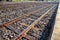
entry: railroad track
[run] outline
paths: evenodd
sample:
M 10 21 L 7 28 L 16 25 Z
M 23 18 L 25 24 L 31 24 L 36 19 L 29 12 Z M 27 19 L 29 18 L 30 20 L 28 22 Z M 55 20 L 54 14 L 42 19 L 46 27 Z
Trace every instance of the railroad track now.
M 37 7 L 34 7 L 34 6 L 29 8 L 26 8 L 24 9 L 24 6 L 22 8 L 20 7 L 21 5 L 17 7 L 17 5 L 16 6 L 10 6 L 11 7 L 7 6 L 7 7 L 5 7 L 3 6 L 3 8 L 1 7 L 0 9 L 3 9 L 0 11 L 1 12 L 1 15 L 0 15 L 1 17 L 0 17 L 2 21 L 2 23 L 13 19 L 22 15 L 24 15 L 25 12 L 26 14 L 37 9 L 38 8 L 44 6 L 43 4 L 42 6 L 38 6 L 38 5 L 36 5 Z M 12 7 L 17 7 L 16 9 Z M 19 9 L 18 11 L 17 9 Z M 8 14 L 9 12 L 10 14 Z M 6 21 L 3 20 L 6 20 Z M 9 7 L 7 8 L 7 7 Z M 5 12 L 5 11 L 7 11 Z M 14 15 L 12 16 L 12 15 Z M 15 16 L 17 16 L 15 17 Z M 4 18 L 4 17 L 6 17 Z M 6 9 L 5 9 L 6 8 Z M 10 10 L 9 9 L 10 9 Z M 17 14 L 16 13 L 17 13 Z M 1 15 L 2 15 L 2 16 Z
M 4 21 L 1 23 L 1 25 L 0 25 L 0 31 L 2 33 L 1 36 L 2 38 L 1 38 L 2 40 L 38 40 L 42 36 L 42 34 L 44 31 L 45 30 L 45 26 L 46 26 L 51 18 L 51 17 L 53 14 L 54 11 L 54 12 L 57 6 L 57 4 L 48 4 L 48 3 L 46 3 L 45 4 L 43 3 L 41 4 L 41 3 L 32 3 L 31 5 L 34 7 L 30 7 L 29 6 L 26 8 L 23 7 L 25 5 L 23 4 L 23 6 L 22 7 L 23 9 L 19 9 L 21 7 L 18 5 L 16 6 L 17 9 L 16 10 L 21 10 L 22 12 L 20 12 L 18 11 L 20 15 L 17 15 L 17 17 L 11 19 L 10 18 L 7 18 L 7 19 L 10 19 L 10 20 L 7 21 Z M 13 7 L 12 6 L 10 7 L 10 6 L 7 7 L 7 6 L 5 7 L 7 9 L 9 7 L 10 9 L 13 9 Z M 47 31 L 48 29 L 46 29 Z M 40 4 L 38 5 L 38 4 Z M 41 5 L 43 5 L 41 6 Z M 21 14 L 21 13 L 23 13 Z M 30 4 L 30 3 L 29 3 Z M 26 4 L 25 4 L 26 5 Z M 33 5 L 32 5 L 33 4 Z M 34 6 L 33 5 L 34 5 Z M 18 6 L 18 7 L 17 7 Z M 4 7 L 3 7 L 4 8 Z M 4 11 L 3 11 L 4 12 Z M 14 11 L 15 12 L 15 11 Z M 17 12 L 17 11 L 16 11 Z M 16 15 L 16 14 L 15 14 Z M 7 15 L 6 15 L 7 16 Z M 13 16 L 13 15 L 12 15 Z M 42 40 L 42 39 L 41 39 Z

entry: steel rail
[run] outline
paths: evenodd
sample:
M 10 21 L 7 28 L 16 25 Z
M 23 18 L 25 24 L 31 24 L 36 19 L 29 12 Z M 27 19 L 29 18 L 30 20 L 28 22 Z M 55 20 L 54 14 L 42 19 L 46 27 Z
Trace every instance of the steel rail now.
M 22 37 L 28 34 L 26 34 L 30 29 L 34 28 L 34 25 L 38 23 L 44 16 L 45 18 L 45 15 L 49 13 L 56 5 L 55 5 L 51 8 L 40 17 L 36 20 L 35 19 L 35 23 L 34 21 L 31 25 L 26 28 L 28 29 L 26 29 L 22 32 L 21 32 L 17 38 L 14 40 L 21 40 Z

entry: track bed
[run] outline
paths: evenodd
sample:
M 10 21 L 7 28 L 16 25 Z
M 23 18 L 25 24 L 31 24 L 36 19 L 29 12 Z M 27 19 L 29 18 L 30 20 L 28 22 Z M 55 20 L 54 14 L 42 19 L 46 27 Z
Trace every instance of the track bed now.
M 8 3 L 4 4 L 0 4 L 0 40 L 40 40 L 38 39 L 42 40 L 44 40 L 39 38 L 42 38 L 43 32 L 47 33 L 48 30 L 47 27 L 46 27 L 49 22 L 49 21 L 51 18 L 51 17 L 57 9 L 56 9 L 58 5 L 58 3 L 47 3 L 33 2 L 23 2 L 25 3 L 21 2 L 23 3 L 10 3 L 12 4 Z M 45 36 L 45 35 L 44 34 L 44 36 Z

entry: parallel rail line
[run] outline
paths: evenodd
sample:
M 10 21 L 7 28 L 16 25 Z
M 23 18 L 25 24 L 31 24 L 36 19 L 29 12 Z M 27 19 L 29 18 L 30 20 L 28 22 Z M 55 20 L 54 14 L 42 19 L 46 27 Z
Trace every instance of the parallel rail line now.
M 28 10 L 26 11 L 30 11 L 25 13 L 25 15 L 22 11 L 23 15 L 21 15 L 9 21 L 5 22 L 3 22 L 0 26 L 1 31 L 2 29 L 2 36 L 1 36 L 3 40 L 37 40 L 41 37 L 43 32 L 44 32 L 45 29 L 48 30 L 45 26 L 46 26 L 51 18 L 51 16 L 55 13 L 53 13 L 55 10 L 57 6 L 57 4 L 49 4 L 51 5 L 42 3 L 43 7 L 41 6 L 40 8 L 38 4 L 38 7 L 37 4 L 35 5 L 36 4 L 32 4 L 36 6 L 34 7 L 29 7 L 21 10 L 25 11 Z M 13 8 L 13 6 L 10 7 Z M 8 38 L 5 37 L 6 35 L 7 37 Z M 21 7 L 16 7 L 19 8 Z M 25 5 L 26 5 L 26 4 L 25 3 Z M 7 6 L 6 7 L 7 9 Z M 8 7 L 9 7 L 9 6 L 8 5 Z M 44 6 L 45 6 L 45 7 L 44 8 Z M 47 32 L 47 31 L 46 30 L 46 32 Z M 13 33 L 10 33 L 11 32 Z M 3 33 L 4 33 L 4 34 L 3 35 Z

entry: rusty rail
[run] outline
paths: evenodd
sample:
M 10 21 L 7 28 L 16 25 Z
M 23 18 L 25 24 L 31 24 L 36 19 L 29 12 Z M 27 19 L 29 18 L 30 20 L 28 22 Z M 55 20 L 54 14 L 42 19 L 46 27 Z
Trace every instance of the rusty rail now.
M 22 32 L 21 32 L 17 38 L 14 40 L 21 40 L 22 37 L 29 37 L 27 38 L 31 40 L 36 40 L 36 38 L 34 38 L 30 39 L 32 38 L 30 37 L 26 34 L 30 29 L 34 28 L 34 25 L 38 23 L 44 16 L 45 18 L 45 15 L 49 13 L 55 6 L 55 4 L 53 7 L 46 12 L 40 17 L 36 20 L 35 19 L 35 23 L 34 21 L 31 25 L 26 28 L 28 29 L 26 29 Z
M 26 40 L 28 39 L 28 40 L 37 40 L 43 36 L 41 36 L 43 33 L 43 31 L 46 32 L 44 31 L 45 30 L 45 27 L 48 23 L 51 17 L 53 15 L 53 13 L 55 10 L 54 9 L 57 6 L 56 4 L 50 4 L 49 6 L 48 4 L 43 4 L 43 6 L 45 6 L 45 7 L 42 7 L 41 8 L 36 6 L 36 9 L 33 7 L 33 9 L 31 9 L 30 8 L 28 9 L 26 8 L 26 10 L 28 10 L 28 13 L 27 13 L 21 16 L 18 15 L 19 17 L 15 18 L 12 16 L 15 19 L 5 22 L 4 19 L 2 19 L 3 21 L 2 21 L 3 23 L 0 25 L 0 28 L 2 32 L 1 32 L 3 35 L 1 35 L 2 37 L 1 39 L 3 39 L 4 40 L 4 38 L 5 38 L 5 40 L 23 40 L 25 38 Z M 6 34 L 8 36 L 8 38 L 4 37 L 5 35 Z M 24 10 L 22 9 L 23 14 L 25 12 L 25 9 Z M 46 29 L 47 31 L 48 29 Z M 12 32 L 11 34 L 10 32 Z M 10 33 L 9 35 L 8 33 Z M 9 32 L 6 32 L 9 31 Z M 31 10 L 33 10 L 31 11 Z M 50 14 L 50 13 L 52 13 Z M 6 15 L 6 16 L 8 16 Z M 46 19 L 44 20 L 44 19 Z M 4 31 L 6 31 L 4 32 Z M 36 5 L 37 5 L 37 4 Z M 39 5 L 38 5 L 39 6 Z M 6 6 L 7 7 L 7 6 Z M 11 6 L 12 7 L 12 6 Z M 20 7 L 19 7 L 20 8 Z M 32 8 L 32 7 L 31 8 Z M 30 9 L 30 10 L 29 9 Z M 18 11 L 19 12 L 19 11 Z M 5 17 L 4 17 L 5 18 Z M 8 18 L 9 19 L 9 18 Z M 6 34 L 7 33 L 7 34 Z M 45 35 L 44 36 L 45 36 Z

